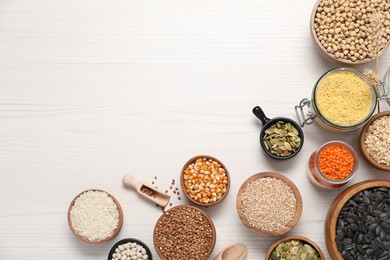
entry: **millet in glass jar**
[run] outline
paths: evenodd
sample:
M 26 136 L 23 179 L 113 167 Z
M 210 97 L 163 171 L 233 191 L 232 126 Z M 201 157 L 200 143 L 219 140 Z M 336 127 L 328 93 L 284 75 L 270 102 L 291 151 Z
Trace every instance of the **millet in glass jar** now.
M 317 87 L 315 97 L 317 106 L 320 113 L 324 118 L 335 125 L 342 126 L 351 126 L 357 124 L 368 117 L 372 105 L 371 96 L 371 88 L 365 80 L 357 74 L 349 71 L 338 71 L 330 73 L 323 78 Z

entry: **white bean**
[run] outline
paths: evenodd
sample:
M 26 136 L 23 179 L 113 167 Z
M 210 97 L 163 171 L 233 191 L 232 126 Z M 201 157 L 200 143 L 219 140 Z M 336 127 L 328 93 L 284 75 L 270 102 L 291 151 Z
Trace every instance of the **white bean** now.
M 149 259 L 149 257 L 145 248 L 137 243 L 132 243 L 131 242 L 124 244 L 120 245 L 116 248 L 114 253 L 112 255 L 112 260 L 134 260 Z

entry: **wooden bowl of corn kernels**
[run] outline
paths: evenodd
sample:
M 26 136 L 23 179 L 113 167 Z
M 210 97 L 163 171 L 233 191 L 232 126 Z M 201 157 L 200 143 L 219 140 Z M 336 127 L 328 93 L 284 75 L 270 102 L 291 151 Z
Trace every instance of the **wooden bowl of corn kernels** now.
M 230 187 L 230 178 L 229 173 L 225 165 L 220 161 L 212 156 L 204 155 L 198 155 L 188 160 L 183 167 L 181 172 L 180 179 L 181 187 L 186 197 L 193 203 L 202 206 L 209 207 L 218 204 L 227 197 Z

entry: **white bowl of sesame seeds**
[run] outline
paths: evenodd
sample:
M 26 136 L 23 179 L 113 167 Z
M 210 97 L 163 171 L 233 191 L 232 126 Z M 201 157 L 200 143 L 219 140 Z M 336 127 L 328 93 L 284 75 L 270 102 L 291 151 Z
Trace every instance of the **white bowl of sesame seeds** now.
M 237 195 L 236 205 L 238 214 L 241 220 L 246 227 L 253 232 L 259 235 L 266 236 L 278 236 L 287 233 L 296 225 L 300 218 L 302 211 L 302 198 L 298 189 L 292 181 L 286 177 L 278 173 L 268 172 L 262 172 L 254 175 L 247 179 L 241 186 Z

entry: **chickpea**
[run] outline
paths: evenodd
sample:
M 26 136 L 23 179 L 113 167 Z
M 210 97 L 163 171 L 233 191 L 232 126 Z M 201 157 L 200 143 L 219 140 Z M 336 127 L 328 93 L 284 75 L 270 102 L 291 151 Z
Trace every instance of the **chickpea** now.
M 380 31 L 379 47 L 382 48 L 387 45 L 390 40 L 390 5 L 387 0 L 341 0 L 337 1 L 331 0 L 323 0 L 319 5 L 315 14 L 314 25 L 315 32 L 320 42 L 326 50 L 337 58 L 346 58 L 351 61 L 355 61 L 367 58 L 371 58 L 375 56 L 372 52 L 372 47 L 374 38 L 370 37 L 373 33 L 371 21 L 372 13 L 379 13 L 383 22 Z

